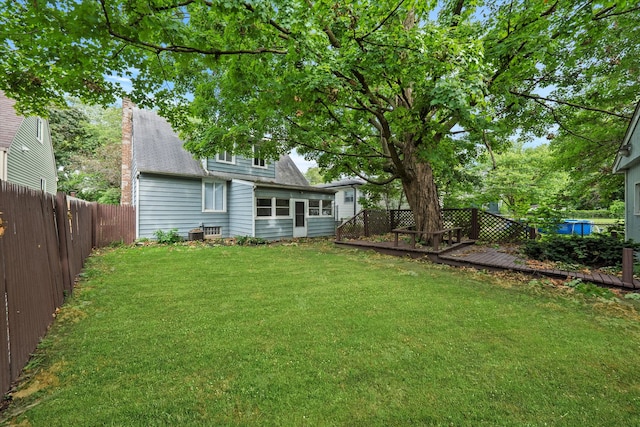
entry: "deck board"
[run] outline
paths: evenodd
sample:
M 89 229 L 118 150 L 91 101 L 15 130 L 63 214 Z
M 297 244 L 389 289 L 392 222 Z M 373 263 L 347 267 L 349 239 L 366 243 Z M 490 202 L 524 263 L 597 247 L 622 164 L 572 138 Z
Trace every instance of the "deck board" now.
M 471 240 L 442 251 L 434 251 L 429 248 L 418 248 L 412 249 L 410 245 L 401 243 L 396 247 L 390 242 L 340 241 L 336 241 L 337 245 L 356 247 L 364 249 L 369 249 L 400 256 L 410 255 L 414 257 L 429 257 L 432 261 L 452 265 L 515 271 L 527 274 L 541 275 L 565 279 L 571 277 L 599 285 L 629 289 L 640 289 L 640 281 L 636 279 L 631 283 L 624 283 L 619 277 L 598 272 L 585 273 L 551 269 L 535 268 L 528 265 L 526 260 L 515 250 L 503 251 L 494 247 L 474 245 Z

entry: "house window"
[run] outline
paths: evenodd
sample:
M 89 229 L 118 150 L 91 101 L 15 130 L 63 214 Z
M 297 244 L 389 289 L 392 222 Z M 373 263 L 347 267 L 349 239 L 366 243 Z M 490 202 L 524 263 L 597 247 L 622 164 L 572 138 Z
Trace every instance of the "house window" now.
M 235 156 L 231 153 L 227 151 L 223 151 L 225 152 L 219 153 L 216 156 L 216 161 L 222 163 L 236 164 L 235 163 Z
M 640 215 L 640 183 L 636 183 L 634 187 L 634 195 L 635 193 L 634 200 L 634 215 Z
M 267 167 L 266 164 L 265 160 L 261 157 L 255 146 L 253 148 L 254 157 L 253 160 L 253 165 L 254 167 L 265 168 Z
M 344 202 L 347 203 L 353 203 L 354 199 L 354 191 L 352 190 L 345 190 L 344 195 Z
M 46 192 L 46 179 L 44 178 L 40 178 L 40 189 L 45 192 Z
M 41 118 L 37 117 L 36 120 L 36 136 L 37 140 L 41 143 L 43 143 L 43 122 Z
M 226 211 L 226 183 L 222 181 L 203 181 L 203 211 L 216 212 L 222 212 Z
M 309 216 L 332 216 L 333 212 L 332 205 L 332 200 L 309 200 Z
M 261 217 L 290 217 L 290 203 L 289 199 L 267 198 L 256 198 L 256 216 Z

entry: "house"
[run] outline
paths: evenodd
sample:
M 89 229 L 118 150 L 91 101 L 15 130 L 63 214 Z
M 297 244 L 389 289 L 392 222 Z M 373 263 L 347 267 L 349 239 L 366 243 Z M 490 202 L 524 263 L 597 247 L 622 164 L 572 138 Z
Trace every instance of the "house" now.
M 616 157 L 613 168 L 613 173 L 622 173 L 625 177 L 625 239 L 640 242 L 640 128 L 639 124 L 640 114 L 640 103 L 638 103 L 635 110 L 630 123 Z
M 336 220 L 342 222 L 354 216 L 363 209 L 363 208 L 359 200 L 362 195 L 359 191 L 359 187 L 366 183 L 365 181 L 359 178 L 347 178 L 329 183 L 316 185 L 317 188 L 331 189 L 336 191 L 335 198 L 335 216 Z
M 122 204 L 133 204 L 136 208 L 137 238 L 153 238 L 156 231 L 177 229 L 181 236 L 186 237 L 192 229 L 203 226 L 206 234 L 224 238 L 246 236 L 275 240 L 302 237 L 330 236 L 335 234 L 334 209 L 334 190 L 312 188 L 288 155 L 282 156 L 278 161 L 268 162 L 259 158 L 245 158 L 224 152 L 213 158 L 197 159 L 183 148 L 183 143 L 168 122 L 152 111 L 139 109 L 125 99 L 123 103 L 123 137 Z
M 15 101 L 6 97 L 0 90 L 0 179 L 37 190 L 42 190 L 52 194 L 57 193 L 57 177 L 55 161 L 48 122 L 40 117 L 23 117 L 18 115 L 14 109 Z

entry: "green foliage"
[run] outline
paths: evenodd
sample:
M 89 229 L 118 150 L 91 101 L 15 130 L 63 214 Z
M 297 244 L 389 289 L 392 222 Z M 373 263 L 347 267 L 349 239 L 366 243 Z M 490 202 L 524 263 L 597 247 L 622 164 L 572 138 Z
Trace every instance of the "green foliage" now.
M 553 234 L 557 233 L 558 227 L 563 221 L 563 212 L 550 206 L 543 205 L 529 212 L 525 218 L 525 222 L 531 226 L 540 229 L 541 232 L 549 234 Z
M 182 241 L 183 239 L 178 233 L 178 229 L 175 228 L 168 231 L 157 230 L 153 233 L 156 238 L 157 243 L 162 244 L 174 244 Z
M 109 105 L 126 92 L 142 107 L 154 107 L 180 131 L 188 149 L 201 158 L 225 150 L 250 155 L 255 138 L 261 139 L 261 153 L 269 160 L 295 148 L 333 176 L 358 174 L 401 180 L 417 219 L 439 211 L 435 180 L 451 194 L 461 192 L 456 183 L 466 180 L 465 168 L 478 162 L 486 151 L 502 152 L 515 140 L 522 142 L 547 135 L 560 162 L 556 166 L 583 178 L 581 188 L 596 188 L 596 182 L 612 181 L 601 189 L 601 201 L 619 199 L 621 177 L 607 173 L 640 91 L 637 62 L 640 53 L 637 32 L 640 10 L 628 2 L 594 2 L 583 0 L 484 2 L 420 1 L 308 2 L 181 2 L 151 5 L 145 0 L 35 2 L 0 0 L 0 26 L 3 35 L 0 47 L 0 89 L 18 100 L 18 108 L 28 112 L 39 111 L 50 101 L 64 104 L 65 93 L 102 105 Z M 521 215 L 531 201 L 545 197 L 538 190 L 547 180 L 534 176 L 536 185 L 507 187 L 500 183 L 523 184 L 523 176 L 511 182 L 506 175 L 493 177 L 492 192 L 501 196 L 515 215 Z M 517 164 L 524 169 L 535 167 L 533 160 Z
M 103 108 L 87 106 L 72 100 L 69 106 L 50 110 L 50 125 L 58 172 L 58 189 L 66 193 L 75 192 L 77 198 L 107 204 L 116 204 L 120 203 L 121 143 L 121 110 L 114 108 Z
M 620 265 L 622 261 L 622 248 L 631 248 L 640 251 L 640 244 L 629 241 L 624 241 L 620 239 L 602 234 L 583 237 L 575 235 L 566 236 L 560 235 L 548 235 L 539 240 L 527 240 L 522 247 L 524 253 L 530 258 L 538 260 L 547 260 L 568 263 L 575 263 L 595 268 Z
M 383 207 L 388 210 L 397 209 L 401 209 L 406 207 L 406 200 L 403 188 L 400 182 L 395 181 L 382 185 L 378 185 L 370 183 L 366 183 L 359 187 L 359 191 L 364 196 L 359 199 L 361 206 L 365 209 L 374 209 Z
M 625 204 L 624 200 L 614 200 L 610 205 L 608 209 L 609 212 L 612 218 L 624 218 L 625 208 Z
M 245 236 L 240 236 L 236 237 L 236 243 L 241 246 L 246 246 L 261 245 L 266 244 L 269 242 L 268 241 L 264 239 L 259 237 Z
M 640 301 L 640 293 L 628 293 L 625 295 L 625 299 L 636 301 Z
M 322 176 L 318 167 L 311 167 L 306 171 L 304 175 L 307 180 L 311 185 L 321 184 L 325 181 L 324 180 Z
M 568 185 L 569 179 L 567 173 L 556 168 L 550 151 L 547 144 L 532 148 L 524 148 L 518 145 L 509 151 L 495 156 L 495 168 L 490 164 L 485 163 L 475 172 L 485 177 L 480 181 L 480 185 L 476 190 L 476 202 L 480 205 L 501 200 L 507 209 L 509 215 L 515 218 L 523 218 L 529 215 L 537 215 L 538 211 L 529 212 L 533 205 L 542 205 L 540 215 L 547 218 L 553 208 L 553 201 L 557 200 Z
M 564 213 L 564 218 L 585 219 L 599 218 L 604 219 L 614 219 L 623 217 L 619 212 L 619 205 L 614 205 L 614 210 L 608 209 L 584 210 L 569 210 Z M 624 202 L 622 202 L 622 213 L 624 213 Z

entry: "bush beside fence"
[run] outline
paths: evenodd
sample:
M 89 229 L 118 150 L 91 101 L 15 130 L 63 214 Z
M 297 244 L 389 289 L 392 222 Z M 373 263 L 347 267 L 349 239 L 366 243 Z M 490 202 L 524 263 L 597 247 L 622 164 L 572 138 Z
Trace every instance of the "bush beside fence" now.
M 65 295 L 72 292 L 75 279 L 93 248 L 107 245 L 115 241 L 131 244 L 135 238 L 135 209 L 130 206 L 105 206 L 70 198 L 60 192 L 56 196 L 0 181 L 0 298 L 0 394 L 4 395 L 19 375 L 51 323 L 56 309 L 63 303 Z

